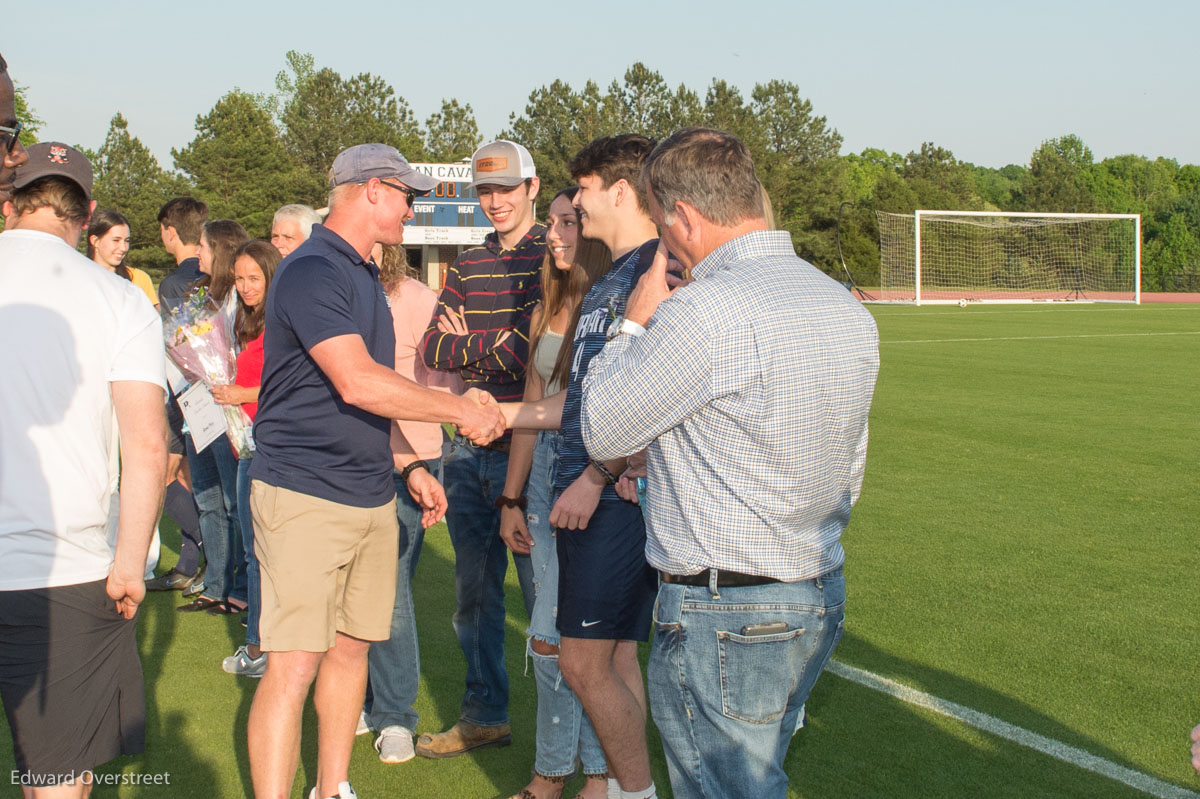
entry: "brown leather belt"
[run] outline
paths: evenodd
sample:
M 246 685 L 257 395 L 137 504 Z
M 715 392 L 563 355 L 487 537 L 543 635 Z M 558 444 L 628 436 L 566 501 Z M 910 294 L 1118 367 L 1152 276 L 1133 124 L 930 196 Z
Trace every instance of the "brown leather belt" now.
M 663 583 L 697 586 L 708 586 L 710 582 L 710 571 L 717 571 L 717 587 L 740 587 L 760 585 L 780 582 L 777 578 L 758 575 L 753 575 L 717 569 L 708 569 L 693 575 L 678 575 L 660 572 Z

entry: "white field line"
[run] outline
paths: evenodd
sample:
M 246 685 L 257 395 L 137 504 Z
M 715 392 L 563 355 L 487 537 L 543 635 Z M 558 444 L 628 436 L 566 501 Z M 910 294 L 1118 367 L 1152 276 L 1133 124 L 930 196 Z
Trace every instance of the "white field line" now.
M 1036 308 L 984 310 L 977 308 L 963 309 L 952 306 L 940 306 L 941 310 L 911 311 L 900 309 L 887 309 L 883 306 L 874 306 L 873 314 L 878 318 L 906 318 L 914 316 L 943 316 L 963 319 L 955 314 L 968 313 L 972 316 L 987 315 L 1010 315 L 1048 313 L 1069 313 L 1073 314 L 1094 313 L 1135 313 L 1147 309 L 1144 305 L 1140 307 L 1132 306 L 1101 306 Z M 1154 311 L 1200 311 L 1200 303 L 1154 304 Z
M 1197 799 L 1200 794 L 1117 764 L 1081 749 L 1003 721 L 987 714 L 923 692 L 876 674 L 831 659 L 825 670 L 845 679 L 891 696 L 905 702 L 954 719 L 970 726 L 1119 782 L 1160 799 Z M 1180 756 L 1183 761 L 1185 748 L 1181 733 Z
M 1032 336 L 988 337 L 974 338 L 948 338 L 909 340 L 881 341 L 880 345 L 901 344 L 955 343 L 972 342 L 1014 341 L 1069 339 L 1082 339 L 1128 337 L 1190 336 L 1200 335 L 1200 331 L 1178 331 L 1176 332 L 1157 332 L 1094 334 L 1083 334 Z

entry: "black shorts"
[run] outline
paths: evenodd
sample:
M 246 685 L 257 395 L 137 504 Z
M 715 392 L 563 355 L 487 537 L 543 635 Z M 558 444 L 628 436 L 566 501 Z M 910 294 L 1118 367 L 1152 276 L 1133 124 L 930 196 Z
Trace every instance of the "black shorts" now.
M 559 562 L 559 587 L 557 624 L 562 637 L 608 640 L 647 640 L 650 629 L 653 604 L 657 590 L 656 574 L 645 560 L 646 533 L 641 508 L 627 501 L 600 501 L 585 530 L 557 530 L 557 550 Z
M 126 620 L 117 614 L 102 580 L 78 585 L 0 592 L 0 693 L 13 737 L 16 769 L 34 785 L 49 785 L 68 780 L 118 756 L 144 751 L 145 707 L 143 677 L 136 644 L 136 620 Z

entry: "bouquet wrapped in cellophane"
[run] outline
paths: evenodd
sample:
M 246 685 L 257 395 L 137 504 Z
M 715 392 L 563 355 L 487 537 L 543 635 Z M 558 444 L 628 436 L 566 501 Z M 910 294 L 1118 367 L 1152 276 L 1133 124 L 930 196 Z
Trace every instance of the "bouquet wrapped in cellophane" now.
M 237 340 L 234 329 L 237 305 L 237 293 L 231 290 L 224 303 L 218 304 L 209 294 L 207 287 L 200 287 L 176 304 L 162 303 L 164 339 L 168 356 L 190 382 L 201 381 L 211 390 L 214 385 L 232 384 L 236 375 Z M 253 452 L 250 420 L 239 405 L 222 405 L 229 438 L 240 459 Z

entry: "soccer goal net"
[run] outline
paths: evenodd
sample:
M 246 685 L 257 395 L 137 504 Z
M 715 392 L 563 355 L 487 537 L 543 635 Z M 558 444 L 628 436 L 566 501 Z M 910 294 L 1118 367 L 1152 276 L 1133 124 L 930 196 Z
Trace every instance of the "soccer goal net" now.
M 1140 299 L 1140 216 L 1120 214 L 1050 214 L 999 212 L 917 210 L 911 215 L 877 212 L 880 232 L 881 274 L 880 302 L 931 303 L 1069 301 L 1138 303 Z

